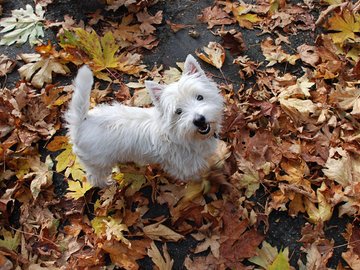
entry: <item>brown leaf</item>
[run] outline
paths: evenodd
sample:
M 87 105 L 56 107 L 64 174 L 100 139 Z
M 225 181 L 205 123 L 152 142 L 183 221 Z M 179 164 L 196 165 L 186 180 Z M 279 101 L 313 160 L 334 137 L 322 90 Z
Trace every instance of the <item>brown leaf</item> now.
M 234 23 L 234 19 L 230 18 L 230 16 L 219 7 L 217 6 L 213 6 L 215 7 L 208 7 L 203 10 L 201 15 L 198 16 L 198 18 L 201 22 L 208 23 L 208 29 L 212 28 L 216 25 L 226 25 Z
M 232 54 L 237 55 L 235 56 L 242 54 L 245 50 L 246 52 L 247 48 L 241 32 L 237 32 L 235 31 L 232 30 L 228 31 L 220 31 L 219 33 L 221 36 L 223 40 L 222 44 L 224 48 L 229 49 Z
M 146 34 L 146 35 L 151 34 L 157 29 L 151 24 L 161 24 L 163 16 L 162 13 L 162 11 L 158 11 L 154 16 L 151 16 L 147 11 L 147 9 L 146 9 L 142 12 L 135 13 L 139 22 L 141 22 L 140 28 L 142 32 Z
M 5 55 L 3 54 L 1 54 L 0 57 L 0 77 L 12 72 L 14 68 L 16 65 L 16 61 L 11 59 Z
M 131 241 L 131 248 L 124 244 L 120 242 L 114 242 L 107 241 L 103 244 L 102 249 L 110 254 L 111 261 L 116 265 L 124 268 L 127 270 L 135 270 L 140 268 L 136 260 L 144 258 L 147 254 L 147 249 L 150 248 L 151 240 L 145 239 L 137 240 Z
M 178 24 L 174 23 L 169 20 L 166 20 L 166 22 L 170 27 L 171 31 L 173 31 L 175 33 L 185 28 L 189 28 L 194 26 L 192 25 Z
M 165 239 L 169 241 L 174 241 L 176 242 L 185 237 L 177 233 L 166 226 L 162 224 L 160 224 L 164 221 L 160 221 L 160 222 L 153 224 L 145 226 L 143 229 L 144 234 L 150 238 L 150 239 L 157 240 Z

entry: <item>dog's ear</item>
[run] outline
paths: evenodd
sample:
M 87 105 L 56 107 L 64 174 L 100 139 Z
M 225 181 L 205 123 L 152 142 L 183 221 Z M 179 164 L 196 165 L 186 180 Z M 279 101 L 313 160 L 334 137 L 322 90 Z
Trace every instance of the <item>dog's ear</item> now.
M 190 54 L 189 54 L 186 59 L 184 65 L 184 72 L 182 73 L 190 75 L 198 73 L 200 75 L 205 75 L 204 71 L 202 69 L 199 64 L 194 57 Z
M 146 79 L 145 84 L 145 85 L 147 89 L 154 104 L 155 105 L 157 105 L 159 103 L 161 94 L 163 89 L 166 87 L 164 86 L 152 81 L 147 81 Z

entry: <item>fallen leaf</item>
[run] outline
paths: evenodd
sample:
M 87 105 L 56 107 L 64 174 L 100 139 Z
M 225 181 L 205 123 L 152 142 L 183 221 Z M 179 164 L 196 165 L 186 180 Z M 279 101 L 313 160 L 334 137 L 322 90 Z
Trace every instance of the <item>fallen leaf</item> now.
M 327 25 L 327 29 L 336 32 L 327 34 L 333 39 L 334 43 L 342 44 L 347 41 L 354 42 L 358 40 L 356 33 L 360 31 L 360 14 L 355 14 L 347 8 L 344 8 L 341 13 L 336 13 L 328 19 Z
M 43 87 L 44 83 L 52 83 L 52 73 L 62 74 L 66 74 L 70 71 L 68 67 L 57 59 L 53 57 L 44 58 L 39 54 L 20 54 L 19 57 L 22 60 L 27 64 L 23 66 L 18 69 L 20 76 L 26 80 L 31 82 L 32 85 L 38 88 Z
M 146 34 L 151 34 L 157 29 L 151 24 L 161 24 L 163 16 L 162 15 L 162 11 L 158 11 L 154 16 L 151 16 L 147 11 L 147 9 L 144 10 L 144 11 L 136 13 L 137 18 L 139 22 L 141 22 L 140 28 L 142 32 L 143 32 Z
M 0 239 L 0 247 L 2 247 L 12 251 L 15 251 L 18 247 L 20 243 L 20 241 L 21 235 L 19 231 L 15 231 L 17 232 L 14 234 L 7 230 L 3 228 L 1 230 L 1 234 L 3 237 L 3 239 Z
M 165 245 L 163 247 L 163 257 L 154 242 L 152 242 L 149 249 L 148 250 L 147 255 L 152 259 L 153 263 L 157 266 L 159 270 L 169 270 L 173 269 L 174 260 L 170 258 L 170 256 L 167 250 L 166 242 Z
M 231 17 L 218 6 L 213 6 L 215 7 L 208 7 L 203 10 L 202 9 L 202 14 L 198 16 L 198 19 L 202 22 L 208 23 L 208 29 L 212 28 L 216 25 L 225 25 L 232 24 L 234 21 Z
M 166 226 L 162 224 L 160 224 L 164 221 L 160 221 L 160 222 L 153 224 L 145 226 L 143 229 L 144 234 L 153 240 L 158 240 L 165 239 L 169 241 L 174 241 L 176 242 L 184 238 L 184 236 L 180 234 L 177 233 Z
M 249 8 L 245 5 L 240 4 L 239 6 L 233 5 L 232 9 L 232 13 L 233 13 L 240 26 L 248 29 L 253 29 L 254 25 L 262 21 L 262 19 L 255 14 L 251 13 L 251 9 Z
M 328 221 L 332 216 L 333 211 L 333 207 L 329 201 L 329 197 L 328 199 L 324 194 L 328 188 L 324 182 L 323 182 L 320 188 L 318 188 L 316 192 L 317 196 L 317 206 L 312 202 L 309 199 L 305 198 L 305 209 L 309 216 L 309 220 L 314 223 L 322 223 Z
M 0 45 L 11 45 L 15 43 L 24 44 L 28 39 L 31 46 L 40 42 L 41 42 L 41 37 L 44 37 L 43 25 L 44 17 L 45 10 L 43 10 L 42 6 L 38 4 L 35 7 L 35 12 L 31 5 L 27 4 L 25 10 L 21 8 L 12 11 L 12 17 L 4 18 L 0 19 L 0 26 L 4 28 L 0 32 L 1 33 L 5 33 L 0 41 Z
M 5 76 L 6 74 L 11 73 L 14 68 L 16 65 L 16 61 L 11 59 L 5 55 L 3 54 L 1 54 L 0 57 L 0 76 Z
M 68 181 L 68 186 L 66 196 L 67 198 L 77 200 L 84 197 L 86 192 L 92 188 L 92 187 L 88 182 L 72 181 Z
M 276 248 L 271 246 L 268 242 L 264 241 L 262 244 L 262 247 L 257 249 L 257 251 L 258 255 L 248 259 L 251 262 L 265 269 L 270 270 L 275 270 L 279 269 L 286 270 L 290 270 L 291 268 L 289 261 L 289 249 L 287 248 L 279 252 L 278 252 Z
M 200 53 L 196 51 L 197 56 L 204 61 L 214 66 L 220 70 L 225 60 L 225 51 L 223 47 L 218 43 L 214 42 L 210 42 L 207 47 L 203 47 L 205 54 L 201 53 Z
M 47 156 L 44 164 L 40 161 L 40 157 L 36 157 L 32 158 L 29 162 L 29 166 L 31 170 L 32 171 L 28 173 L 23 177 L 26 179 L 31 179 L 30 189 L 34 200 L 36 200 L 42 188 L 45 188 L 51 185 L 52 183 L 53 172 L 52 171 L 53 163 L 50 157 L 51 156 Z
M 268 38 L 261 43 L 261 48 L 266 60 L 270 62 L 266 65 L 269 67 L 274 65 L 277 63 L 289 62 L 291 65 L 295 65 L 296 61 L 299 59 L 299 55 L 291 55 L 282 50 L 281 46 L 278 46 L 274 45 L 273 40 L 269 38 Z

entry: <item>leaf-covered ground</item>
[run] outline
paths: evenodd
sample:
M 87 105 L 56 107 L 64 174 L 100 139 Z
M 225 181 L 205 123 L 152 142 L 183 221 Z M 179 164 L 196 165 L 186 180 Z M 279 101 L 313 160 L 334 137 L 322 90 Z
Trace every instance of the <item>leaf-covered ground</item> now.
M 0 40 L 0 166 L 0 269 L 130 269 L 360 269 L 360 229 L 358 219 L 360 208 L 360 36 L 360 3 L 356 1 L 332 0 L 177 1 L 131 0 L 76 1 L 72 0 L 1 1 Z M 226 100 L 223 128 L 218 153 L 212 157 L 213 167 L 200 182 L 178 183 L 164 175 L 155 163 L 142 168 L 132 164 L 121 164 L 112 172 L 117 184 L 102 190 L 90 186 L 65 134 L 62 116 L 73 92 L 71 80 L 82 63 L 89 65 L 97 78 L 91 98 L 91 106 L 116 100 L 130 106 L 152 106 L 143 81 L 149 79 L 165 84 L 176 81 L 181 73 L 182 63 L 188 53 L 195 55 L 210 77 L 217 82 Z

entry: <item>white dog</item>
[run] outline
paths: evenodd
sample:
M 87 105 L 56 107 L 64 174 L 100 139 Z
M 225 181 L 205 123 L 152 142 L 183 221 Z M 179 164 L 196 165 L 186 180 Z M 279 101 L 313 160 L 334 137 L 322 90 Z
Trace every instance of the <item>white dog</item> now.
M 118 163 L 133 162 L 140 164 L 151 164 L 158 163 L 170 176 L 183 181 L 189 180 L 193 177 L 197 178 L 209 167 L 208 160 L 215 151 L 217 144 L 216 134 L 220 131 L 223 111 L 223 99 L 215 83 L 207 77 L 197 62 L 192 56 L 188 55 L 185 62 L 183 73 L 179 81 L 168 85 L 162 85 L 147 80 L 145 84 L 155 106 L 150 108 L 144 108 L 130 107 L 117 103 L 110 105 L 100 105 L 89 111 L 90 100 L 90 93 L 93 82 L 93 76 L 91 70 L 86 66 L 80 68 L 74 82 L 75 90 L 73 97 L 65 116 L 74 153 L 78 156 L 86 171 L 88 180 L 93 186 L 103 187 L 110 184 L 112 168 Z

